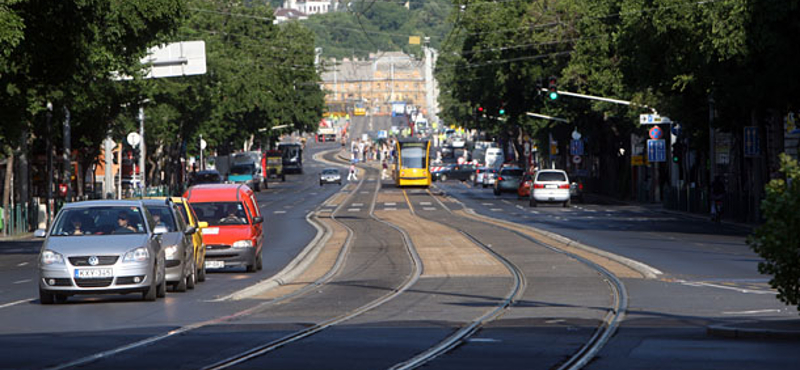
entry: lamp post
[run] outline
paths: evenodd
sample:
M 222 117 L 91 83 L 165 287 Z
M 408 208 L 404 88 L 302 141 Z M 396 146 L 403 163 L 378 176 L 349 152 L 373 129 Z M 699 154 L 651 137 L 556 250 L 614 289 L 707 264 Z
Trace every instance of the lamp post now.
M 47 132 L 46 141 L 46 148 L 47 154 L 46 158 L 47 176 L 47 188 L 46 211 L 46 222 L 48 231 L 51 224 L 52 216 L 52 204 L 53 175 L 52 151 L 51 134 L 51 124 L 53 105 L 49 102 L 47 103 L 46 122 L 46 128 Z

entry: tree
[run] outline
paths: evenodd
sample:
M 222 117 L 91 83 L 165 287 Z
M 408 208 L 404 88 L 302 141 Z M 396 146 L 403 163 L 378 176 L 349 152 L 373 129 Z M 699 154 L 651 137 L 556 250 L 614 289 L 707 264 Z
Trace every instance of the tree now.
M 785 154 L 781 154 L 781 172 L 786 179 L 773 179 L 766 187 L 766 197 L 762 202 L 761 207 L 765 220 L 764 224 L 756 229 L 755 233 L 748 237 L 747 244 L 765 260 L 758 265 L 759 272 L 773 276 L 769 283 L 773 288 L 778 290 L 778 299 L 787 304 L 794 305 L 800 310 L 800 247 L 800 240 L 795 232 L 800 228 L 800 213 L 796 210 L 800 209 L 800 166 L 797 161 Z

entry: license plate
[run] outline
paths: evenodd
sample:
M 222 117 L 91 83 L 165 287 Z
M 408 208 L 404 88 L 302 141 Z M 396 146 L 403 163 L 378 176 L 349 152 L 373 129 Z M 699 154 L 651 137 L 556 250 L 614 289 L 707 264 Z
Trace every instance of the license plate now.
M 545 188 L 550 189 L 557 189 L 558 187 L 558 185 L 551 184 L 549 185 L 545 185 Z
M 205 267 L 209 269 L 213 269 L 224 268 L 225 266 L 225 262 L 223 261 L 206 261 L 205 263 Z
M 108 278 L 113 276 L 113 269 L 103 268 L 105 269 L 75 269 L 75 278 L 83 279 L 104 278 Z
M 208 227 L 202 229 L 202 234 L 205 235 L 218 235 L 219 233 L 219 228 L 217 227 Z

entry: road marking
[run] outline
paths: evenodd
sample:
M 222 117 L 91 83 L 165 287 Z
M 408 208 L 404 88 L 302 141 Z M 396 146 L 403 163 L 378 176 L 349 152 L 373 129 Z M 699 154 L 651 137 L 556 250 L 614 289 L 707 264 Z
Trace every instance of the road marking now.
M 25 299 L 17 301 L 4 304 L 0 305 L 0 309 L 9 307 L 20 304 L 25 303 L 31 302 L 35 300 L 35 298 L 31 298 L 29 299 Z
M 434 211 L 438 209 L 434 207 L 433 207 L 423 207 L 423 210 L 428 211 Z
M 522 210 L 526 209 L 524 207 L 520 205 L 516 205 L 515 207 Z
M 513 204 L 507 200 L 502 200 L 502 202 L 510 205 Z
M 420 205 L 425 206 L 429 206 L 433 204 L 430 202 L 420 202 Z
M 351 212 L 360 212 L 361 209 L 359 208 L 350 208 L 346 211 Z
M 722 314 L 729 315 L 748 315 L 753 314 L 774 313 L 779 313 L 782 311 L 779 309 L 765 309 L 761 310 L 739 311 L 734 311 L 722 312 Z
M 494 208 L 490 209 L 490 211 L 497 212 L 502 212 L 503 210 L 504 209 L 497 208 Z
M 277 214 L 284 214 L 287 212 L 283 210 L 279 210 L 281 211 L 275 211 L 272 213 Z
M 351 205 L 354 207 L 360 207 L 364 205 L 363 203 L 352 203 Z
M 311 192 L 310 195 L 318 195 L 318 193 L 316 192 Z
M 19 267 L 28 265 L 28 262 L 22 262 L 16 265 L 19 266 Z
M 383 204 L 386 206 L 396 206 L 396 202 L 387 202 Z
M 691 282 L 682 280 L 678 280 L 679 283 L 686 286 L 715 288 L 720 289 L 731 290 L 747 294 L 767 294 L 776 295 L 779 293 L 775 291 L 756 290 L 733 287 L 717 284 L 708 283 L 704 282 Z
M 286 205 L 288 206 L 283 206 L 283 208 L 288 209 L 290 209 L 294 207 L 290 205 Z
M 387 211 L 396 211 L 397 209 L 398 208 L 390 207 L 389 208 L 385 208 L 382 210 Z
M 371 192 L 367 191 L 362 191 L 359 193 L 364 194 L 368 194 Z
M 492 206 L 495 204 L 491 203 L 481 203 L 482 205 L 487 206 Z
M 533 214 L 540 214 L 540 212 L 533 210 L 529 211 Z
M 12 284 L 21 284 L 25 283 L 30 282 L 33 280 L 31 279 L 26 279 L 18 281 L 17 281 Z

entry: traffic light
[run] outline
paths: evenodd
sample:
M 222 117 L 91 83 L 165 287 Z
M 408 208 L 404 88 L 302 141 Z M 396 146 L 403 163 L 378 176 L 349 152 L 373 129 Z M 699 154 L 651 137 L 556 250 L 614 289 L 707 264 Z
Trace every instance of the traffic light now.
M 483 113 L 484 112 L 484 108 L 479 106 L 477 109 L 479 113 Z
M 501 107 L 499 111 L 500 116 L 501 115 L 504 115 L 505 113 L 505 109 Z
M 551 101 L 552 100 L 558 100 L 557 80 L 555 76 L 551 76 L 549 79 L 548 89 L 549 91 L 548 95 Z
M 672 162 L 677 164 L 681 164 L 681 161 L 683 153 L 683 146 L 681 143 L 677 142 L 672 145 Z

